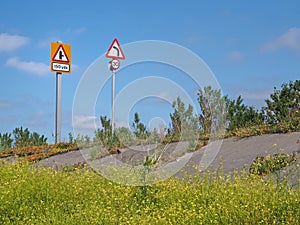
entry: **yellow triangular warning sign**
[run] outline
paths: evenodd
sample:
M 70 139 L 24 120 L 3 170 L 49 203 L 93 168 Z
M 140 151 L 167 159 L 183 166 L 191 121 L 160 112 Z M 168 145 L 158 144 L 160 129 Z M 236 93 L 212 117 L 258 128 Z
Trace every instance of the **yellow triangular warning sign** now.
M 58 48 L 52 59 L 52 61 L 60 62 L 69 63 L 69 59 L 64 48 L 62 44 L 58 46 Z

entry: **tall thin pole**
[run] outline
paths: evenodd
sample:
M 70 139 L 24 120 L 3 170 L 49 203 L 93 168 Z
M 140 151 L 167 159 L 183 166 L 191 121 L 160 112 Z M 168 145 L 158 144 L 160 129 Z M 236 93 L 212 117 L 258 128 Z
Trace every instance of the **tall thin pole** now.
M 111 124 L 112 128 L 112 134 L 114 133 L 115 125 L 115 117 L 114 119 L 115 115 L 114 111 L 115 105 L 114 101 L 115 95 L 115 71 L 116 70 L 112 69 L 112 120 Z
M 55 143 L 57 143 L 61 142 L 61 96 L 62 90 L 61 86 L 62 80 L 62 73 L 57 72 L 56 75 L 56 117 L 55 122 L 56 120 L 55 127 Z

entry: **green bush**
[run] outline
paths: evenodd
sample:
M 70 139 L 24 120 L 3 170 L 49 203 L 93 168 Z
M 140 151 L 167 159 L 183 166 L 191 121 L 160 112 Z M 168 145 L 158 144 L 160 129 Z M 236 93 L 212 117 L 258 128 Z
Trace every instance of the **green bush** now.
M 94 142 L 106 147 L 106 148 L 111 149 L 117 148 L 119 146 L 119 142 L 115 134 L 112 133 L 112 128 L 110 119 L 109 119 L 105 116 L 100 116 L 100 120 L 101 122 L 102 128 L 97 130 L 95 133 Z
M 285 121 L 293 123 L 297 126 L 299 124 L 300 112 L 299 114 L 300 108 L 300 80 L 296 80 L 295 82 L 290 81 L 289 83 L 285 83 L 281 85 L 281 89 L 277 89 L 274 86 L 274 92 L 270 95 L 270 99 L 266 99 L 267 107 L 263 108 L 267 117 L 267 122 L 272 124 L 276 124 L 281 123 Z
M 226 125 L 226 104 L 227 98 L 224 96 L 222 96 L 221 90 L 214 90 L 211 86 L 207 86 L 202 90 L 200 89 L 198 93 L 198 99 L 197 99 L 201 110 L 201 114 L 199 116 L 199 120 L 201 129 L 206 133 L 212 133 L 217 132 L 220 130 L 225 129 Z
M 133 121 L 132 126 L 134 130 L 134 132 L 133 132 L 136 138 L 141 139 L 146 139 L 149 134 L 149 132 L 148 132 L 146 127 L 141 121 L 137 112 L 134 115 L 134 123 Z
M 232 131 L 237 129 L 240 128 L 251 127 L 249 126 L 259 125 L 264 123 L 264 120 L 263 113 L 256 110 L 251 105 L 250 107 L 244 104 L 241 96 L 240 96 L 235 100 L 231 100 L 227 98 L 226 104 L 227 112 L 226 111 L 227 123 L 228 123 L 227 128 L 228 131 Z
M 197 134 L 199 131 L 199 122 L 197 116 L 194 115 L 194 110 L 192 106 L 192 105 L 185 106 L 184 102 L 179 97 L 174 101 L 173 101 L 172 105 L 174 112 L 169 114 L 171 121 L 171 127 L 167 130 L 167 134 L 164 140 L 165 143 L 169 142 L 173 142 L 183 140 L 193 140 L 197 139 Z
M 15 148 L 19 148 L 29 146 L 37 146 L 46 145 L 47 143 L 47 138 L 43 135 L 38 134 L 37 132 L 33 132 L 31 133 L 28 128 L 24 129 L 21 127 L 19 128 L 15 128 L 12 133 L 7 133 L 3 134 L 0 133 L 0 150 L 8 149 L 13 147 Z M 13 134 L 13 138 L 12 135 L 12 134 Z
M 47 144 L 47 138 L 43 135 L 39 135 L 39 134 L 35 132 L 31 133 L 28 128 L 24 129 L 21 127 L 19 128 L 15 128 L 13 131 L 14 139 L 14 147 L 17 148 L 29 146 L 39 146 Z
M 10 133 L 6 133 L 2 134 L 0 132 L 0 150 L 3 150 L 8 149 L 12 147 L 13 139 L 12 140 L 11 135 Z
M 291 154 L 278 153 L 271 156 L 270 154 L 264 157 L 260 155 L 256 157 L 256 158 L 250 167 L 249 171 L 253 174 L 260 175 L 266 175 L 272 173 L 281 169 L 289 165 L 297 160 L 296 156 L 296 152 L 295 152 Z

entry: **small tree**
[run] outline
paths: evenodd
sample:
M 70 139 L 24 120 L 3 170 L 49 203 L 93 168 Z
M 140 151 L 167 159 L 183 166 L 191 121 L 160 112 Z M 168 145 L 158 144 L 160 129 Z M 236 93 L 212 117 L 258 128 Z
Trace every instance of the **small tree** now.
M 221 129 L 225 128 L 226 122 L 226 104 L 227 98 L 221 95 L 221 91 L 219 90 L 213 90 L 211 86 L 209 86 L 204 88 L 203 90 L 200 89 L 198 93 L 198 102 L 200 106 L 201 112 L 201 113 L 199 117 L 200 125 L 204 132 L 207 133 L 213 133 Z
M 19 128 L 15 128 L 13 131 L 14 139 L 14 147 L 19 148 L 17 147 L 21 147 L 28 146 L 29 144 L 30 133 L 27 127 L 24 131 L 22 127 Z
M 134 115 L 134 121 L 132 125 L 133 129 L 134 129 L 134 133 L 135 137 L 140 138 L 138 139 L 143 139 L 147 137 L 148 135 L 148 131 L 147 133 L 146 126 L 142 123 L 141 122 L 138 114 L 137 111 Z
M 189 137 L 194 136 L 198 131 L 198 124 L 197 119 L 193 114 L 193 108 L 190 104 L 186 109 L 184 102 L 179 98 L 181 97 L 177 97 L 177 99 L 173 102 L 172 106 L 174 110 L 174 112 L 170 114 L 171 124 L 171 128 L 168 129 L 168 136 L 173 136 L 173 138 L 177 139 L 181 138 L 185 139 Z
M 107 118 L 107 116 L 100 116 L 100 120 L 102 128 L 100 130 L 99 127 L 95 133 L 95 139 L 96 141 L 100 141 L 104 146 L 109 147 L 112 143 L 112 128 L 110 119 Z
M 263 113 L 256 110 L 255 110 L 253 106 L 248 107 L 248 106 L 243 103 L 243 99 L 240 95 L 236 100 L 230 100 L 228 99 L 226 100 L 227 106 L 226 105 L 227 111 L 227 129 L 229 130 L 233 130 L 237 128 L 247 127 L 249 126 L 262 124 L 264 120 L 263 115 Z
M 47 138 L 43 135 L 39 135 L 39 134 L 35 132 L 31 133 L 28 128 L 24 129 L 21 127 L 19 128 L 15 128 L 13 131 L 14 139 L 14 147 L 19 148 L 19 147 L 34 146 L 38 146 L 42 145 L 47 144 Z
M 12 148 L 12 145 L 13 141 L 11 137 L 11 134 L 10 133 L 6 133 L 2 134 L 0 132 L 0 150 L 4 150 L 7 149 Z
M 36 132 L 34 132 L 30 134 L 30 138 L 29 143 L 30 146 L 39 146 L 47 144 L 47 139 L 44 135 L 40 135 Z
M 290 81 L 287 85 L 287 83 L 282 84 L 280 91 L 274 87 L 274 92 L 270 95 L 270 99 L 266 99 L 265 101 L 267 105 L 264 109 L 265 113 L 267 117 L 267 122 L 272 124 L 276 124 L 285 121 L 291 121 L 299 124 L 299 120 L 300 100 L 300 80 L 296 80 L 295 82 Z

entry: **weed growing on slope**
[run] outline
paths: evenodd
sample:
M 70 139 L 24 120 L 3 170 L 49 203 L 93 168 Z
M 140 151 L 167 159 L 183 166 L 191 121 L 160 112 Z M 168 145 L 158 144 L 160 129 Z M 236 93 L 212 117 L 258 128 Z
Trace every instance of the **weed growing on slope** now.
M 269 154 L 264 157 L 260 155 L 258 155 L 250 167 L 249 171 L 253 174 L 262 175 L 266 175 L 272 173 L 281 169 L 289 165 L 297 160 L 296 156 L 296 152 L 291 153 L 293 154 L 288 154 L 283 152 L 283 149 L 279 149 L 277 148 L 277 144 L 273 145 L 277 153 L 272 156 Z

